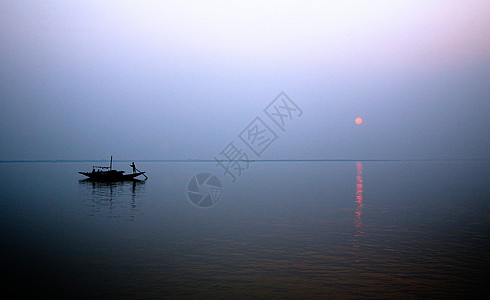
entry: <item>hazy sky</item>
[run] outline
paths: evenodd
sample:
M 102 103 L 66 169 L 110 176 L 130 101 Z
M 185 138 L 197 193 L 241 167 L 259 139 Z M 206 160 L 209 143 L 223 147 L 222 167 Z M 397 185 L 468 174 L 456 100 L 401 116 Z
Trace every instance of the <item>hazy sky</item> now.
M 490 152 L 490 1 L 173 1 L 0 1 L 0 160 L 45 159 L 102 159 L 113 155 L 119 159 L 166 159 L 213 158 L 232 140 L 240 146 L 238 135 L 257 116 L 270 123 L 263 110 L 282 90 L 304 111 L 301 117 L 291 120 L 285 132 L 270 125 L 279 137 L 261 156 L 266 159 L 305 158 L 349 159 L 476 158 L 488 159 Z M 361 125 L 354 124 L 356 116 L 364 119 Z

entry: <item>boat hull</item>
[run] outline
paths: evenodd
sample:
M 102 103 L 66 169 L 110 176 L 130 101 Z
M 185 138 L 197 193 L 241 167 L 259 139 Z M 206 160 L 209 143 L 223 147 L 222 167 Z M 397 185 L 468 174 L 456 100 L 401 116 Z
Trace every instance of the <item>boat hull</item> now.
M 109 171 L 105 172 L 79 172 L 79 173 L 88 177 L 88 179 L 96 181 L 116 181 L 135 180 L 137 176 L 144 175 L 145 172 L 139 172 L 135 173 L 125 174 L 124 175 L 122 171 Z

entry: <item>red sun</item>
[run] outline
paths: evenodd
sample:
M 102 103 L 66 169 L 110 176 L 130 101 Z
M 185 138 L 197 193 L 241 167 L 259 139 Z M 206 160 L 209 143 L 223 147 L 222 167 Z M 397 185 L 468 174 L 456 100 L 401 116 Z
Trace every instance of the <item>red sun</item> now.
M 359 125 L 362 124 L 363 121 L 362 118 L 359 117 L 355 119 L 355 124 Z

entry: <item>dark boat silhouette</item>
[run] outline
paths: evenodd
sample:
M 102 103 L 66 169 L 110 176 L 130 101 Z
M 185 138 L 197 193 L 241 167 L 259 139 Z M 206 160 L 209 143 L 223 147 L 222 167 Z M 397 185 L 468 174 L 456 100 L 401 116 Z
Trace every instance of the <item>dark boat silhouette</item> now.
M 98 181 L 118 181 L 133 180 L 137 180 L 136 177 L 142 175 L 145 177 L 145 181 L 148 177 L 144 174 L 147 172 L 142 172 L 135 167 L 134 162 L 130 165 L 133 167 L 133 173 L 124 174 L 125 172 L 112 169 L 112 157 L 111 155 L 110 165 L 109 167 L 103 166 L 93 166 L 92 171 L 90 172 L 77 172 L 86 176 L 91 180 Z

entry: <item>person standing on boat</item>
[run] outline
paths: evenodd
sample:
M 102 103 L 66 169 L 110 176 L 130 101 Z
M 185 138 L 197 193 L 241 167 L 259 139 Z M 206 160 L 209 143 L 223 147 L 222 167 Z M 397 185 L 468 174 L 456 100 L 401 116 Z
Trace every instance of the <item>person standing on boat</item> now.
M 137 170 L 133 161 L 130 166 L 131 166 L 133 170 L 133 174 L 136 173 L 136 169 Z

